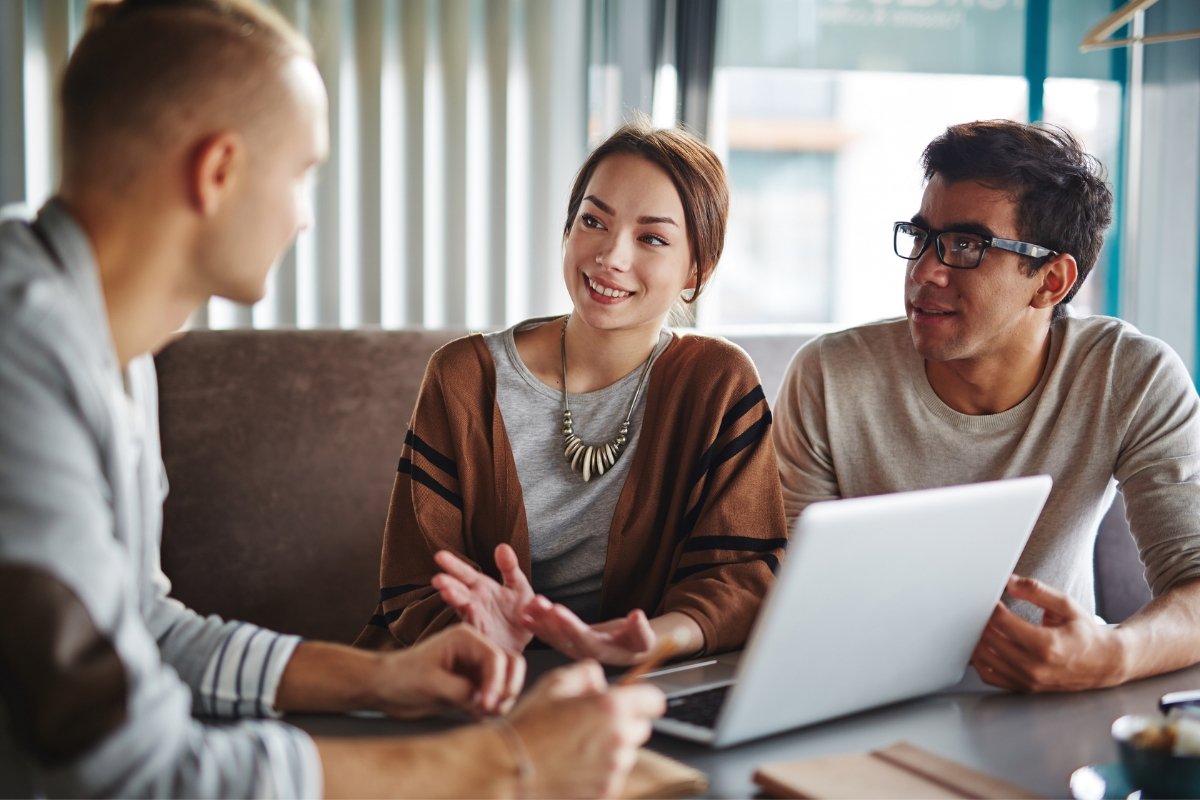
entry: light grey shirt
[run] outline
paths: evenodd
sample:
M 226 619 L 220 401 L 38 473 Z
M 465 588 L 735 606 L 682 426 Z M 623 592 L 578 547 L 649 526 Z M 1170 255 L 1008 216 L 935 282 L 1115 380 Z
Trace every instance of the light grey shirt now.
M 561 325 L 561 317 L 527 320 L 507 330 L 484 336 L 496 366 L 497 402 L 513 452 L 528 521 L 534 590 L 571 609 L 586 622 L 599 622 L 601 584 L 613 514 L 639 442 L 645 405 L 645 385 L 634 409 L 624 452 L 610 470 L 586 483 L 564 459 L 561 392 L 541 382 L 524 364 L 516 349 L 514 333 L 544 324 Z M 616 436 L 628 410 L 642 372 L 641 366 L 613 384 L 593 392 L 568 395 L 575 433 L 587 444 L 605 443 Z M 664 330 L 650 358 L 655 360 L 670 341 L 670 332 Z
M 44 763 L 14 735 L 15 712 L 0 700 L 0 795 L 90 795 L 171 797 L 318 796 L 323 790 L 316 746 L 304 732 L 275 720 L 245 718 L 272 716 L 277 685 L 298 640 L 248 625 L 196 614 L 169 596 L 170 584 L 160 568 L 161 510 L 167 488 L 158 435 L 156 378 L 151 357 L 138 357 L 122 372 L 112 344 L 94 256 L 85 233 L 61 205 L 53 201 L 40 212 L 38 233 L 25 221 L 7 220 L 0 230 L 0 564 L 48 574 L 79 600 L 103 641 L 115 651 L 124 675 L 125 719 L 89 749 L 63 763 Z M 195 715 L 226 719 L 219 725 L 202 722 Z M 46 625 L 47 637 L 71 636 Z
M 904 319 L 884 321 L 818 337 L 801 348 L 789 367 L 776 403 L 773 430 L 789 520 L 814 501 L 1045 473 L 1053 477 L 1053 489 L 1016 568 L 1069 594 L 1086 609 L 1094 610 L 1093 554 L 1099 523 L 1119 485 L 1151 590 L 1158 596 L 1180 582 L 1200 577 L 1200 401 L 1182 361 L 1166 344 L 1115 318 L 1064 318 L 1052 324 L 1050 360 L 1034 391 L 1015 407 L 999 414 L 966 416 L 945 405 L 930 386 Z

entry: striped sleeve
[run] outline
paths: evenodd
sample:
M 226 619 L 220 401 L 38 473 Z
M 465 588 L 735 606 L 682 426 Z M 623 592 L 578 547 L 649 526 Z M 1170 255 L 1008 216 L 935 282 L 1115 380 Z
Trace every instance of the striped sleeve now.
M 462 363 L 470 364 L 470 345 L 460 339 L 435 353 L 429 364 L 399 458 L 384 533 L 381 559 L 379 603 L 354 645 L 378 650 L 410 645 L 458 620 L 457 612 L 447 606 L 430 583 L 439 570 L 432 555 L 443 548 L 465 557 L 464 524 L 464 501 L 456 435 L 479 425 L 481 412 L 463 399 L 471 394 L 454 383 Z M 464 420 L 463 415 L 474 413 L 474 418 Z
M 732 386 L 730 398 L 719 418 L 719 423 L 710 428 L 709 439 L 688 472 L 683 491 L 688 501 L 675 529 L 676 553 L 662 609 L 683 612 L 695 619 L 704 633 L 708 653 L 743 646 L 762 600 L 772 583 L 788 542 L 773 443 L 770 436 L 771 414 L 765 395 L 756 378 L 751 388 Z
M 280 717 L 274 706 L 276 693 L 284 670 L 300 640 L 297 636 L 279 634 L 248 624 L 236 624 L 208 661 L 198 692 L 198 713 L 217 718 Z
M 680 521 L 677 537 L 683 541 L 692 535 L 711 493 L 719 483 L 719 474 L 736 470 L 736 465 L 728 464 L 746 450 L 759 447 L 766 436 L 771 422 L 771 415 L 761 385 L 756 385 L 752 390 L 736 402 L 722 418 L 714 439 L 693 467 L 685 490 L 689 500 L 688 509 Z
M 444 454 L 415 434 L 411 428 L 406 433 L 403 451 L 397 470 L 398 474 L 407 476 L 424 490 L 431 492 L 446 503 L 461 512 L 463 508 L 463 501 L 458 483 L 459 478 L 457 466 L 449 455 Z
M 252 795 L 256 797 L 287 798 L 318 798 L 324 795 L 323 776 L 320 764 L 320 756 L 312 739 L 305 732 L 290 726 L 270 723 L 262 724 L 250 723 L 258 737 L 261 756 L 258 760 Z
M 47 771 L 45 785 L 48 796 L 81 796 L 88 794 L 106 796 L 262 798 L 315 798 L 323 796 L 323 775 L 319 753 L 311 737 L 300 729 L 275 720 L 249 720 L 234 724 L 210 725 L 193 719 L 184 725 L 166 726 L 153 710 L 136 724 L 63 769 Z
M 713 536 L 698 536 L 687 541 L 683 549 L 684 553 L 695 553 L 698 560 L 687 566 L 681 566 L 676 569 L 672 577 L 672 582 L 676 583 L 698 573 L 736 560 L 740 557 L 760 561 L 766 565 L 772 574 L 776 574 L 780 564 L 779 551 L 785 549 L 787 544 L 786 537 L 770 538 L 764 539 L 746 536 L 728 535 L 715 535 Z
M 172 771 L 146 783 L 127 784 L 115 795 L 132 794 L 166 797 L 318 798 L 324 795 L 323 776 L 319 753 L 311 737 L 301 729 L 273 720 L 254 720 L 223 726 L 194 724 L 176 752 Z

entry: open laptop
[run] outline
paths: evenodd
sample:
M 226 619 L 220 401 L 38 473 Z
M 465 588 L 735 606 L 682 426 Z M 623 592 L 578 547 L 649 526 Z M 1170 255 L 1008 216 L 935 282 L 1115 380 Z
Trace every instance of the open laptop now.
M 779 573 L 743 652 L 669 667 L 650 674 L 650 680 L 668 693 L 668 715 L 655 723 L 656 730 L 721 747 L 934 691 L 958 682 L 1049 494 L 1052 479 L 1044 475 L 983 483 L 817 503 L 807 508 L 797 521 Z

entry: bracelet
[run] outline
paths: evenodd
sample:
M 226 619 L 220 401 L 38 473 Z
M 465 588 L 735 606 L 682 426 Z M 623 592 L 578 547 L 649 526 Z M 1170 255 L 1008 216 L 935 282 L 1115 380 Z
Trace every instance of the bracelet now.
M 506 745 L 513 759 L 516 770 L 516 798 L 525 798 L 529 796 L 529 790 L 535 771 L 534 764 L 520 736 L 506 717 L 498 715 L 490 717 L 486 720 L 487 724 L 499 733 Z

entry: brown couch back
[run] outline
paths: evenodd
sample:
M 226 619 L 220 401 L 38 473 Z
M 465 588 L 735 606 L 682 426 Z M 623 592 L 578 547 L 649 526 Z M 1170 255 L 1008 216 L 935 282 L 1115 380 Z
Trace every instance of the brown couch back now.
M 351 642 L 375 608 L 383 526 L 402 441 L 428 358 L 435 349 L 462 332 L 440 331 L 249 331 L 190 331 L 157 357 L 163 454 L 171 486 L 164 513 L 163 563 L 176 597 L 196 609 L 318 639 Z M 1119 507 L 1105 519 L 1096 549 L 1099 612 L 1116 622 L 1138 607 L 1148 594 Z M 807 335 L 732 335 L 759 367 L 767 397 L 773 400 L 790 357 Z
M 384 520 L 403 438 L 428 358 L 436 348 L 460 334 L 446 331 L 193 331 L 158 355 L 162 444 L 171 490 L 164 509 L 163 563 L 178 598 L 199 611 L 240 619 L 309 637 L 344 642 L 352 640 L 373 612 L 378 595 L 378 571 Z

